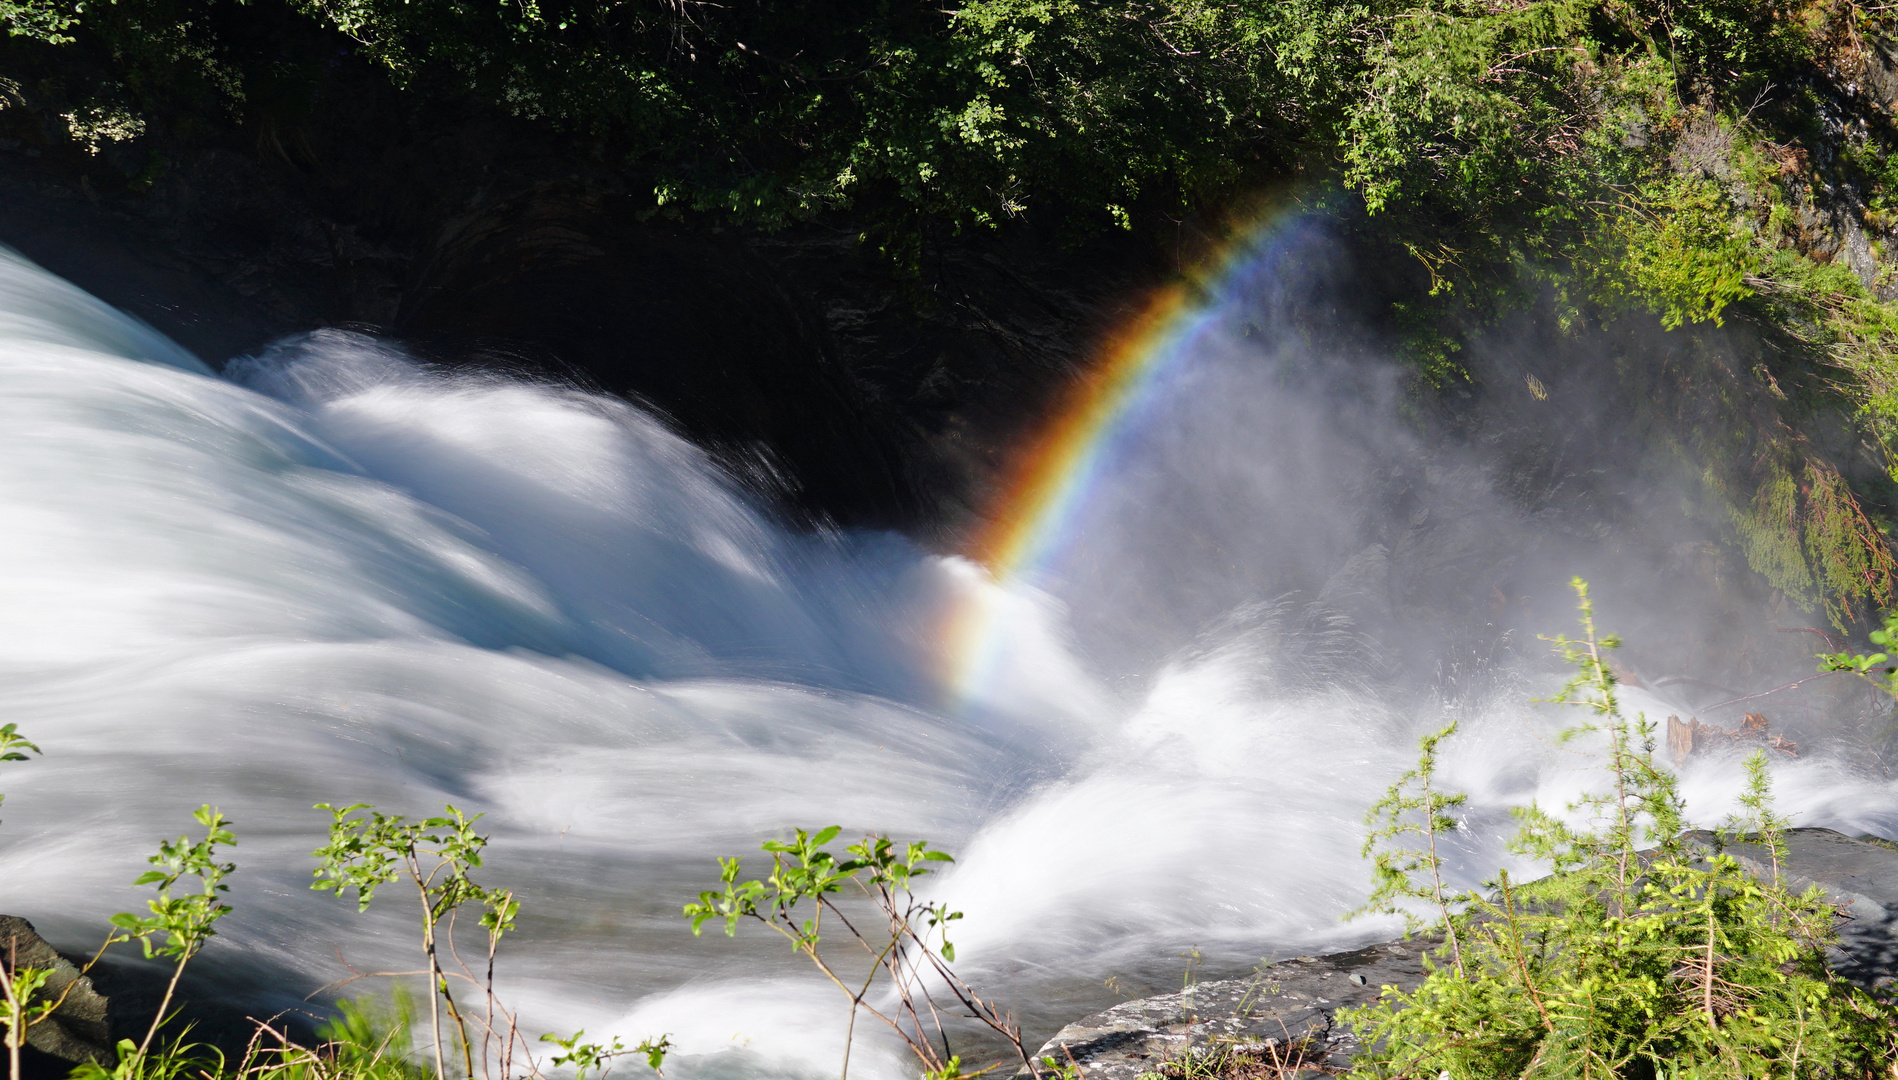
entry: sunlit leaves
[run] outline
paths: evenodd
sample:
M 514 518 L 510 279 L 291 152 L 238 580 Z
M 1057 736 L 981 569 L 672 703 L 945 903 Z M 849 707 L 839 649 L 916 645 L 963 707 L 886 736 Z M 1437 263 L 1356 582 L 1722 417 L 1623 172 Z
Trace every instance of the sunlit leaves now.
M 218 849 L 238 842 L 221 813 L 207 804 L 194 812 L 194 819 L 206 830 L 203 839 L 193 841 L 188 835 L 160 843 L 158 852 L 147 860 L 156 867 L 137 878 L 134 886 L 155 885 L 157 897 L 147 902 L 148 916 L 120 913 L 111 917 L 112 924 L 140 942 L 147 957 L 162 955 L 184 963 L 215 934 L 214 924 L 232 909 L 221 898 L 230 889 L 224 879 L 236 870 L 233 863 L 218 861 Z M 196 889 L 178 892 L 179 881 L 189 877 L 198 879 Z
M 769 840 L 760 845 L 773 858 L 768 876 L 741 882 L 740 860 L 720 858 L 722 889 L 707 890 L 683 909 L 696 936 L 708 921 L 723 919 L 728 934 L 734 934 L 741 920 L 753 920 L 774 930 L 849 997 L 853 1028 L 859 1010 L 883 1022 L 910 1047 L 927 1079 L 944 1080 L 962 1076 L 960 1058 L 950 1054 L 942 1028 L 943 1006 L 935 996 L 945 992 L 961 1014 L 981 1022 L 1010 1043 L 1031 1079 L 1042 1072 L 1029 1055 L 1019 1029 L 1004 1011 L 978 995 L 951 967 L 957 956 L 948 929 L 963 913 L 917 895 L 912 886 L 931 871 L 931 864 L 953 862 L 952 857 L 921 840 L 900 846 L 884 836 L 869 836 L 845 847 L 842 857 L 827 848 L 842 832 L 834 825 L 813 833 L 799 829 L 789 841 Z M 825 948 L 827 917 L 849 953 L 860 947 L 872 959 L 867 977 L 846 976 L 835 967 L 835 950 Z M 859 898 L 871 902 L 876 918 L 856 922 L 833 897 L 847 888 Z M 880 1007 L 869 999 L 879 976 L 884 974 L 893 1002 Z M 844 1072 L 848 1075 L 849 1049 L 847 1039 Z
M 1595 758 L 1603 781 L 1556 813 L 1533 805 L 1521 809 L 1514 848 L 1557 872 L 1525 886 L 1502 872 L 1487 893 L 1469 893 L 1465 910 L 1437 922 L 1461 947 L 1458 968 L 1434 968 L 1413 993 L 1387 987 L 1377 1004 L 1346 1014 L 1368 1048 L 1354 1064 L 1371 1077 L 1665 1076 L 1710 1080 L 1866 1075 L 1894 1053 L 1892 1004 L 1848 984 L 1825 968 L 1836 911 L 1816 886 L 1797 892 L 1780 879 L 1788 820 L 1774 810 L 1765 754 L 1750 758 L 1739 810 L 1716 834 L 1683 835 L 1682 802 L 1674 776 L 1655 761 L 1653 725 L 1622 713 L 1608 652 L 1614 640 L 1597 632 L 1585 583 L 1576 580 L 1583 632 L 1551 639 L 1576 674 L 1553 700 L 1585 711 L 1562 740 Z M 1429 805 L 1409 789 L 1434 772 L 1436 741 L 1427 738 L 1423 762 L 1393 789 L 1384 806 L 1416 812 Z M 1429 847 L 1414 850 L 1409 873 L 1437 874 L 1441 856 Z M 1851 657 L 1853 669 L 1872 669 L 1883 661 Z M 1760 853 L 1743 863 L 1739 850 Z

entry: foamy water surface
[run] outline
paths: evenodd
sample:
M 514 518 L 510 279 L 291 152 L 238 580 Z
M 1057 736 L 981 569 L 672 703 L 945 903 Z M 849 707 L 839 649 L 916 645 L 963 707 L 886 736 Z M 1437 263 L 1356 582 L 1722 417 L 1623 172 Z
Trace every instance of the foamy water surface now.
M 1534 798 L 1557 805 L 1591 782 L 1586 763 L 1549 740 L 1562 718 L 1530 702 L 1547 678 L 1502 672 L 1458 700 L 1384 694 L 1363 679 L 1286 661 L 1269 604 L 1126 684 L 1107 679 L 1072 640 L 1059 587 L 993 583 L 981 569 L 884 534 L 793 534 L 694 447 L 633 406 L 546 383 L 427 370 L 384 342 L 333 331 L 289 341 L 216 374 L 166 341 L 12 255 L 0 258 L 0 714 L 38 741 L 45 757 L 1 770 L 0 904 L 75 947 L 98 938 L 106 915 L 138 904 L 128 885 L 158 838 L 184 831 L 197 804 L 216 803 L 238 826 L 234 910 L 204 960 L 293 998 L 358 966 L 413 965 L 405 912 L 355 909 L 306 887 L 325 819 L 311 804 L 361 802 L 419 815 L 448 802 L 483 813 L 497 841 L 487 880 L 518 890 L 526 908 L 521 935 L 504 947 L 504 991 L 541 1028 L 674 1039 L 679 1076 L 827 1075 L 842 1047 L 842 1000 L 768 935 L 692 939 L 678 907 L 717 878 L 715 861 L 799 824 L 931 839 L 960 858 L 934 887 L 967 917 L 957 928 L 962 968 L 1024 1017 L 1033 1038 L 1117 997 L 1104 980 L 1156 990 L 1201 954 L 1209 972 L 1388 936 L 1390 921 L 1339 922 L 1369 888 L 1359 851 L 1363 810 L 1409 762 L 1417 734 L 1457 715 L 1465 733 L 1447 749 L 1445 778 L 1473 794 L 1458 873 L 1471 884 L 1505 862 L 1506 807 Z M 1820 752 L 1778 768 L 1781 792 L 1802 823 L 1889 834 L 1898 828 L 1898 792 Z M 942 628 L 971 605 L 990 613 L 1002 659 L 972 695 L 945 684 Z M 1709 758 L 1684 775 L 1694 814 L 1713 821 L 1733 807 L 1738 763 Z M 895 1047 L 860 1024 L 856 1068 L 892 1077 L 906 1067 Z M 1634 692 L 1634 704 L 1659 714 L 1676 706 Z

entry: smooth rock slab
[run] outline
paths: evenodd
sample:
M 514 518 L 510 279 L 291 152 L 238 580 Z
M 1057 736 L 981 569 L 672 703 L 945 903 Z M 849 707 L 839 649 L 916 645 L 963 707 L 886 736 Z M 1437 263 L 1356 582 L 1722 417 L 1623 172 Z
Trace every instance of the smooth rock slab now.
M 1283 960 L 1248 978 L 1201 983 L 1180 992 L 1126 1002 L 1065 1027 L 1037 1053 L 1065 1065 L 1070 1055 L 1088 1080 L 1130 1080 L 1187 1051 L 1219 1042 L 1310 1043 L 1328 1066 L 1345 1067 L 1359 1046 L 1347 1027 L 1336 1022 L 1337 1010 L 1375 1002 L 1384 984 L 1413 989 L 1424 977 L 1422 955 L 1435 942 L 1420 939 L 1375 945 L 1350 952 Z

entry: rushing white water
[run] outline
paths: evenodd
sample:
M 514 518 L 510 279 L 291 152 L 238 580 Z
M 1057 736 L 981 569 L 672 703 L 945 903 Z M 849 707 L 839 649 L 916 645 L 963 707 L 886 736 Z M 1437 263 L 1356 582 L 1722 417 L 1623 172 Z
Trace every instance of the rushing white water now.
M 155 334 L 0 250 L 0 715 L 37 740 L 46 756 L 1 771 L 0 906 L 79 946 L 140 897 L 126 887 L 157 839 L 184 831 L 191 807 L 216 802 L 238 825 L 234 910 L 204 962 L 239 983 L 297 995 L 358 967 L 409 967 L 413 949 L 396 912 L 366 914 L 306 887 L 325 819 L 310 805 L 361 801 L 412 814 L 450 803 L 486 813 L 498 847 L 487 877 L 522 894 L 525 929 L 504 955 L 505 990 L 537 1024 L 601 1036 L 671 1034 L 685 1075 L 821 1075 L 834 1067 L 845 1019 L 836 996 L 772 939 L 690 938 L 678 906 L 717 878 L 714 860 L 798 824 L 928 837 L 961 857 L 937 888 L 958 909 L 962 966 L 1027 1019 L 1032 1038 L 1113 998 L 1109 976 L 1139 990 L 1178 976 L 1196 946 L 1213 972 L 1389 934 L 1388 921 L 1339 922 L 1368 888 L 1358 851 L 1363 810 L 1407 764 L 1417 731 L 1462 717 L 1445 773 L 1474 796 L 1462 874 L 1473 883 L 1501 862 L 1506 807 L 1535 797 L 1556 805 L 1588 782 L 1585 764 L 1547 740 L 1560 718 L 1527 702 L 1539 676 L 1499 675 L 1451 704 L 1379 693 L 1290 625 L 1290 608 L 1245 604 L 1125 695 L 1107 688 L 1068 638 L 1060 600 L 882 535 L 791 535 L 695 449 L 631 406 L 549 384 L 429 371 L 370 338 L 321 332 L 233 364 L 221 378 Z M 1898 826 L 1898 793 L 1820 753 L 1779 767 L 1780 789 L 1803 823 L 1888 833 Z M 955 604 L 994 603 L 1009 612 L 1004 666 L 977 700 L 946 708 L 938 632 Z M 1737 765 L 1715 757 L 1685 775 L 1695 815 L 1717 819 L 1738 789 Z M 863 1029 L 857 1068 L 894 1075 L 902 1059 Z M 1656 715 L 1676 706 L 1634 696 Z

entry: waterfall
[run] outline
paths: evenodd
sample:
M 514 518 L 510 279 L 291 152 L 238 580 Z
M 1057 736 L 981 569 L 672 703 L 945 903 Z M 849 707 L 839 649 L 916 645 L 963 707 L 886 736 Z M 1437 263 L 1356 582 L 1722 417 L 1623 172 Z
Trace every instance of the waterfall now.
M 1358 850 L 1363 812 L 1412 758 L 1415 736 L 1455 714 L 1466 736 L 1446 749 L 1446 778 L 1473 794 L 1457 872 L 1471 884 L 1505 862 L 1506 807 L 1535 797 L 1556 805 L 1588 779 L 1549 738 L 1563 718 L 1528 701 L 1551 684 L 1545 668 L 1502 665 L 1465 693 L 1390 691 L 1364 634 L 1258 575 L 1195 580 L 1190 632 L 1134 662 L 1169 550 L 1182 553 L 1182 489 L 1209 482 L 1245 560 L 1268 560 L 1287 527 L 1266 517 L 1314 513 L 1267 484 L 1233 496 L 1235 478 L 1287 474 L 1288 434 L 1344 421 L 1272 399 L 1284 382 L 1226 375 L 1209 398 L 1303 421 L 1246 442 L 1243 423 L 1176 426 L 1099 506 L 1093 547 L 1064 581 L 1006 582 L 888 534 L 788 531 L 771 513 L 770 493 L 748 489 L 653 417 L 624 402 L 514 375 L 439 371 L 360 333 L 318 331 L 212 371 L 155 333 L 9 253 L 0 263 L 0 715 L 40 744 L 44 758 L 0 767 L 0 906 L 75 949 L 101 937 L 106 915 L 140 904 L 129 884 L 158 840 L 185 831 L 200 802 L 223 808 L 239 834 L 231 913 L 201 963 L 255 1000 L 279 1007 L 349 972 L 415 964 L 406 913 L 381 902 L 369 913 L 307 888 L 329 801 L 419 815 L 453 802 L 496 836 L 484 879 L 521 895 L 522 931 L 503 946 L 502 990 L 541 1029 L 674 1038 L 680 1075 L 825 1075 L 843 1038 L 842 998 L 766 934 L 693 939 L 678 908 L 718 878 L 716 862 L 796 825 L 930 839 L 959 858 L 932 888 L 966 914 L 957 938 L 969 978 L 1015 1008 L 1034 1038 L 1117 997 L 1104 983 L 1160 990 L 1200 955 L 1208 973 L 1389 936 L 1390 921 L 1339 922 L 1369 889 Z M 1820 751 L 1779 767 L 1781 792 L 1802 823 L 1889 834 L 1898 829 L 1898 790 Z M 985 606 L 1006 640 L 995 676 L 966 698 L 945 687 L 942 626 L 965 605 Z M 1687 770 L 1694 813 L 1713 820 L 1732 806 L 1739 766 L 1712 758 Z M 895 1075 L 903 1060 L 861 1024 L 858 1068 Z M 1111 527 L 1168 488 L 1168 522 Z M 1214 468 L 1194 470 L 1193 430 L 1228 440 Z M 1636 704 L 1657 715 L 1681 705 L 1632 689 Z M 1362 491 L 1319 484 L 1346 503 Z M 1337 552 L 1299 550 L 1299 566 Z

